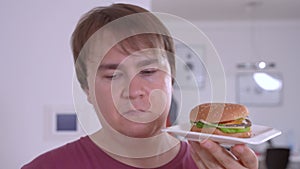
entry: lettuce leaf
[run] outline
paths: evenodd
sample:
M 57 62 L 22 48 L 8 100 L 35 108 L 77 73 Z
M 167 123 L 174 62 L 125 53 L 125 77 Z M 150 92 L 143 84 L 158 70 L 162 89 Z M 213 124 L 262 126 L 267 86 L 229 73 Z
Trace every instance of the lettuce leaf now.
M 213 128 L 217 128 L 223 132 L 226 133 L 241 133 L 250 131 L 250 127 L 240 128 L 232 128 L 224 127 L 224 125 L 212 124 L 213 123 L 209 124 L 205 124 L 200 121 L 196 122 L 192 122 L 193 125 L 195 125 L 199 128 L 205 128 L 209 127 Z
M 217 127 L 218 129 L 225 133 L 241 133 L 250 131 L 250 127 L 242 128 L 223 128 Z

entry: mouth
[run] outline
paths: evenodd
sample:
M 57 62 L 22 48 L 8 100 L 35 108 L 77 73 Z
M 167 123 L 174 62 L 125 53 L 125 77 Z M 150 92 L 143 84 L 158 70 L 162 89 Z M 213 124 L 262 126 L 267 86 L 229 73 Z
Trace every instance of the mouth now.
M 123 117 L 133 122 L 142 123 L 148 123 L 153 121 L 159 117 L 159 115 L 148 110 L 128 110 L 130 111 L 126 111 L 123 113 L 122 114 Z
M 150 113 L 149 111 L 141 110 L 130 110 L 125 112 L 121 114 L 125 115 L 123 116 L 137 116 Z

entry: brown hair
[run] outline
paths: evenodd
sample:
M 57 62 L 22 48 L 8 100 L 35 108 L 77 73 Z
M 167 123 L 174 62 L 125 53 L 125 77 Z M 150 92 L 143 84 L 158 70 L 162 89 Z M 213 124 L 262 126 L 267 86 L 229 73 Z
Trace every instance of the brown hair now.
M 71 41 L 71 45 L 75 64 L 76 74 L 82 88 L 84 89 L 88 89 L 87 79 L 86 53 L 81 56 L 80 53 L 84 46 L 92 35 L 98 30 L 108 24 L 120 18 L 134 14 L 140 13 L 147 14 L 142 16 L 142 18 L 138 20 L 127 20 L 121 24 L 117 26 L 113 27 L 111 31 L 115 34 L 126 31 L 143 30 L 145 29 L 147 33 L 138 34 L 127 38 L 118 43 L 119 47 L 125 52 L 136 51 L 146 47 L 155 48 L 160 48 L 164 49 L 167 53 L 167 58 L 171 68 L 171 72 L 173 79 L 175 75 L 175 67 L 174 46 L 173 41 L 167 29 L 155 16 L 145 9 L 140 7 L 128 4 L 113 4 L 107 7 L 97 7 L 85 14 L 83 16 L 79 21 L 72 35 Z

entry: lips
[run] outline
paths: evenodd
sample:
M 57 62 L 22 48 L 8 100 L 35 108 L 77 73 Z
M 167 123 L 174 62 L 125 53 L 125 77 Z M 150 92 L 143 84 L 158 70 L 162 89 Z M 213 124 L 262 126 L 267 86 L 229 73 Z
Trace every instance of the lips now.
M 127 111 L 121 114 L 126 115 L 132 115 L 136 116 L 148 113 L 151 113 L 149 111 L 141 110 L 131 110 Z
M 149 123 L 155 120 L 160 117 L 160 115 L 151 111 L 147 110 L 148 111 L 140 110 L 131 110 L 127 111 L 123 113 L 121 113 L 122 116 L 128 120 L 132 122 L 139 123 Z

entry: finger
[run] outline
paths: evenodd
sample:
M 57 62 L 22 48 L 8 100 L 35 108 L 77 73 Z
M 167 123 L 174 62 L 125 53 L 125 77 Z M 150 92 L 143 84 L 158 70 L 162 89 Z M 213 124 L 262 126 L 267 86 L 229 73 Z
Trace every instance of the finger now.
M 210 153 L 213 158 L 215 158 L 219 164 L 226 168 L 234 168 L 245 169 L 240 162 L 234 159 L 231 154 L 230 155 L 226 149 L 222 147 L 218 144 L 214 142 L 209 140 L 204 140 L 206 141 L 201 142 L 201 144 L 200 144 L 203 150 L 204 149 Z
M 190 150 L 192 158 L 194 161 L 197 167 L 197 168 L 202 169 L 208 169 L 204 164 L 200 157 L 199 157 L 198 153 L 195 152 L 193 147 L 190 147 Z
M 231 148 L 231 151 L 239 160 L 246 168 L 253 169 L 257 169 L 258 167 L 258 161 L 257 157 L 252 149 L 251 149 L 245 145 L 236 145 Z
M 199 142 L 195 142 L 191 143 L 195 151 L 196 157 L 197 155 L 199 159 L 200 158 L 204 166 L 206 166 L 206 168 L 221 169 L 223 169 L 222 165 L 220 165 L 218 161 L 205 149 L 201 147 Z

